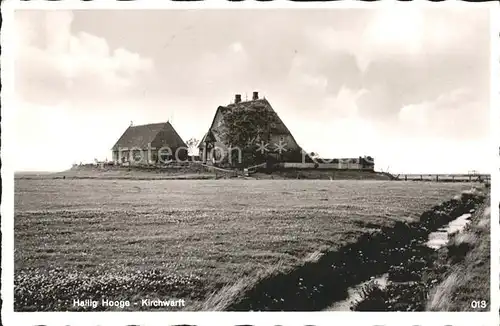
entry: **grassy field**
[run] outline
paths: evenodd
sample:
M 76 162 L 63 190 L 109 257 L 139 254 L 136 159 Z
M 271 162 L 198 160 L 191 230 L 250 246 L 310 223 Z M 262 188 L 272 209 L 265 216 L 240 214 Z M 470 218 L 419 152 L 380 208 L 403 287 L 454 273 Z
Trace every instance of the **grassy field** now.
M 84 299 L 105 297 L 128 299 L 163 297 L 186 299 L 186 309 L 196 309 L 210 294 L 228 284 L 234 284 L 241 278 L 280 266 L 299 265 L 320 250 L 334 250 L 357 239 L 362 234 L 397 221 L 415 219 L 425 210 L 470 188 L 471 184 L 367 181 L 227 180 L 152 181 L 125 180 L 15 180 L 15 234 L 16 310 L 72 310 L 70 302 L 75 296 Z
M 21 180 L 60 179 L 82 179 L 127 180 L 148 180 L 197 179 L 215 179 L 216 175 L 217 174 L 199 169 L 199 171 L 190 171 L 186 169 L 175 169 L 151 171 L 142 169 L 129 169 L 125 168 L 117 169 L 112 169 L 82 168 L 78 169 L 74 168 L 63 172 L 47 173 L 25 173 L 21 172 L 16 174 L 16 179 Z

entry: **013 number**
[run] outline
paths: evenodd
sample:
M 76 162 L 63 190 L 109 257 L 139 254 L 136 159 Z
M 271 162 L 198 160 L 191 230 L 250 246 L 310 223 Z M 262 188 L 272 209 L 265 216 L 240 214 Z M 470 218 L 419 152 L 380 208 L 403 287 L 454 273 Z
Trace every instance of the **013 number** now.
M 476 309 L 483 309 L 487 308 L 487 304 L 488 305 L 486 300 L 474 300 L 472 301 L 471 302 L 471 308 Z

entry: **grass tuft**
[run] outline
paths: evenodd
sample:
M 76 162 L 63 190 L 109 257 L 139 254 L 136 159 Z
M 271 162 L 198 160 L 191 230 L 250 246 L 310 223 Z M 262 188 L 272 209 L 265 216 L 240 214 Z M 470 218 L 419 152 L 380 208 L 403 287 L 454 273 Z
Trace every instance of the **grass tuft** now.
M 387 294 L 376 281 L 372 281 L 364 285 L 363 285 L 360 291 L 360 298 L 353 303 L 350 309 L 353 311 L 387 311 L 387 301 L 388 299 Z
M 453 297 L 451 294 L 455 292 L 458 287 L 466 281 L 465 276 L 457 272 L 453 272 L 441 283 L 437 287 L 431 291 L 426 309 L 428 311 L 451 311 L 455 305 L 453 301 Z
M 201 304 L 200 309 L 195 308 L 194 310 L 209 311 L 222 311 L 226 310 L 229 305 L 234 302 L 238 299 L 240 295 L 250 288 L 255 284 L 255 279 L 248 277 L 244 277 L 239 280 L 233 284 L 228 284 L 222 287 L 222 289 L 216 292 L 212 292 L 207 298 L 206 301 Z

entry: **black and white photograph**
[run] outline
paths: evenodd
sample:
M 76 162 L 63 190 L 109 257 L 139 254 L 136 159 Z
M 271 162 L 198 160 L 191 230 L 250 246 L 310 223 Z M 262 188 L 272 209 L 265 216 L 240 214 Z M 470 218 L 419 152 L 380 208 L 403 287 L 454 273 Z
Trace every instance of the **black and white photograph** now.
M 10 158 L 14 169 L 13 256 L 13 308 L 15 312 L 205 312 L 210 311 L 353 312 L 488 312 L 492 310 L 490 293 L 491 263 L 490 159 L 494 154 L 490 145 L 491 57 L 490 9 L 482 7 L 428 7 L 407 5 L 364 8 L 252 9 L 15 10 L 14 106 L 6 108 L 15 119 Z

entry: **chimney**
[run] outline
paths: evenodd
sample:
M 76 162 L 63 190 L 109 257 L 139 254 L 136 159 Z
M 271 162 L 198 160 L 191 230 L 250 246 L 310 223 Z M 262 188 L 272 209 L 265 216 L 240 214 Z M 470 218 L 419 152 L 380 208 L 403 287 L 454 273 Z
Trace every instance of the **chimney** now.
M 240 103 L 241 101 L 241 94 L 236 94 L 235 97 L 235 104 Z
M 252 99 L 254 100 L 258 100 L 259 98 L 258 93 L 259 92 L 255 91 L 254 90 Z

